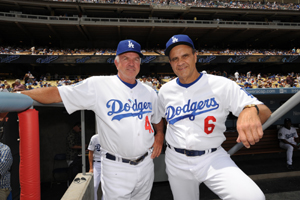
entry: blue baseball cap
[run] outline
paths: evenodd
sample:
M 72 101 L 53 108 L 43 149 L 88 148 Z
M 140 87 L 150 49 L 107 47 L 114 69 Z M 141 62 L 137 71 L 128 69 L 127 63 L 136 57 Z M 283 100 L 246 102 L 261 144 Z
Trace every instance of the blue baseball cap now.
M 124 53 L 129 52 L 134 52 L 138 53 L 141 58 L 143 57 L 143 54 L 141 52 L 141 48 L 140 44 L 133 40 L 129 39 L 130 40 L 123 40 L 119 42 L 117 49 L 116 56 L 117 56 Z
M 289 118 L 285 118 L 284 121 L 284 123 L 291 122 L 291 119 Z
M 189 36 L 180 34 L 178 35 L 176 35 L 172 36 L 166 44 L 165 55 L 168 56 L 169 56 L 169 54 L 172 48 L 178 45 L 184 44 L 189 46 L 193 48 L 194 49 L 195 49 L 194 46 L 193 42 Z

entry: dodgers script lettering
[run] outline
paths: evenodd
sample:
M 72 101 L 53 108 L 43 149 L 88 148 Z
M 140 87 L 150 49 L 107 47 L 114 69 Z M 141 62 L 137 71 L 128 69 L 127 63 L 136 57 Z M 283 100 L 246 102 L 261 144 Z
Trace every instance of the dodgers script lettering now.
M 190 98 L 187 103 L 187 104 L 181 107 L 181 106 L 176 107 L 170 106 L 167 107 L 165 115 L 167 120 L 170 124 L 175 124 L 176 122 L 186 118 L 189 118 L 192 122 L 195 118 L 195 116 L 208 112 L 215 110 L 219 108 L 219 104 L 216 102 L 215 98 L 212 98 L 197 102 L 191 102 Z M 185 115 L 183 115 L 185 113 L 189 113 Z
M 152 111 L 152 103 L 150 102 L 137 102 L 136 98 L 133 102 L 134 103 L 122 103 L 122 101 L 116 99 L 112 99 L 108 101 L 106 105 L 107 108 L 110 108 L 110 111 L 107 113 L 109 117 L 110 116 L 114 115 L 115 116 L 111 119 L 114 120 L 120 120 L 127 117 L 133 117 L 138 116 L 139 119 L 142 119 L 144 114 L 153 112 Z

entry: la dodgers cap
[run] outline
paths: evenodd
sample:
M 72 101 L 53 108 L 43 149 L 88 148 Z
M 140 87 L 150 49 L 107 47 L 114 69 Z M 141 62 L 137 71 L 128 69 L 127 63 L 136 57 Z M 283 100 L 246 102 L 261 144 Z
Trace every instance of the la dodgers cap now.
M 133 40 L 129 39 L 127 40 L 123 40 L 119 42 L 117 49 L 116 56 L 127 52 L 134 52 L 138 53 L 140 57 L 143 57 L 143 54 L 141 52 L 141 48 L 140 44 Z
M 168 56 L 169 56 L 169 54 L 172 48 L 178 45 L 183 44 L 187 45 L 193 48 L 194 49 L 195 49 L 194 46 L 193 42 L 189 36 L 181 34 L 177 35 L 172 36 L 166 44 L 165 55 Z

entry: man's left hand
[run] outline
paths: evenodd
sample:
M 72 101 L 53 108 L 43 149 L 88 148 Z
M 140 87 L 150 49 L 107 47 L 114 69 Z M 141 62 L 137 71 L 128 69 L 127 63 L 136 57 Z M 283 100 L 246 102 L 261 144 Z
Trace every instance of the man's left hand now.
M 153 150 L 151 157 L 153 160 L 156 156 L 157 158 L 161 153 L 164 140 L 164 134 L 161 132 L 160 134 L 159 132 L 154 136 L 155 138 L 154 142 L 152 146 Z
M 237 125 L 237 130 L 239 134 L 238 139 L 237 137 L 237 142 L 242 142 L 246 148 L 250 148 L 250 145 L 253 145 L 258 142 L 263 137 L 263 133 L 262 124 L 259 115 L 257 115 L 257 111 L 255 107 L 250 107 L 252 108 L 247 108 L 243 110 L 240 114 L 238 118 Z

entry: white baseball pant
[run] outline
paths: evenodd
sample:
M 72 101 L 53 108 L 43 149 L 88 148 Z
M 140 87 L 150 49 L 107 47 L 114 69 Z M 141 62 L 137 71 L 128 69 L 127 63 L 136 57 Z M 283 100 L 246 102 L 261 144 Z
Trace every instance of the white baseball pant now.
M 94 183 L 94 200 L 98 200 L 97 192 L 99 187 L 99 185 L 101 181 L 101 162 L 96 162 L 98 161 L 94 162 L 93 163 L 93 167 Z
M 281 142 L 280 143 L 280 147 L 287 150 L 286 152 L 287 162 L 288 165 L 292 165 L 292 160 L 294 147 L 292 145 Z
M 189 157 L 183 154 L 178 153 L 167 147 L 165 160 L 166 162 L 166 170 L 173 195 L 174 200 L 181 200 L 185 199 L 192 200 L 199 200 L 200 196 L 199 186 L 202 182 L 211 190 L 222 199 L 239 200 L 264 200 L 265 196 L 258 186 L 241 170 L 236 165 L 231 159 L 229 154 L 220 146 L 217 151 L 200 156 Z
M 105 151 L 102 151 L 101 158 L 102 168 L 101 181 L 103 196 L 103 200 L 149 200 L 153 184 L 154 178 L 154 164 L 151 158 L 151 153 L 143 159 L 144 160 L 137 165 L 130 165 L 129 163 L 125 163 L 121 162 L 121 158 L 116 161 L 110 160 L 105 157 Z

